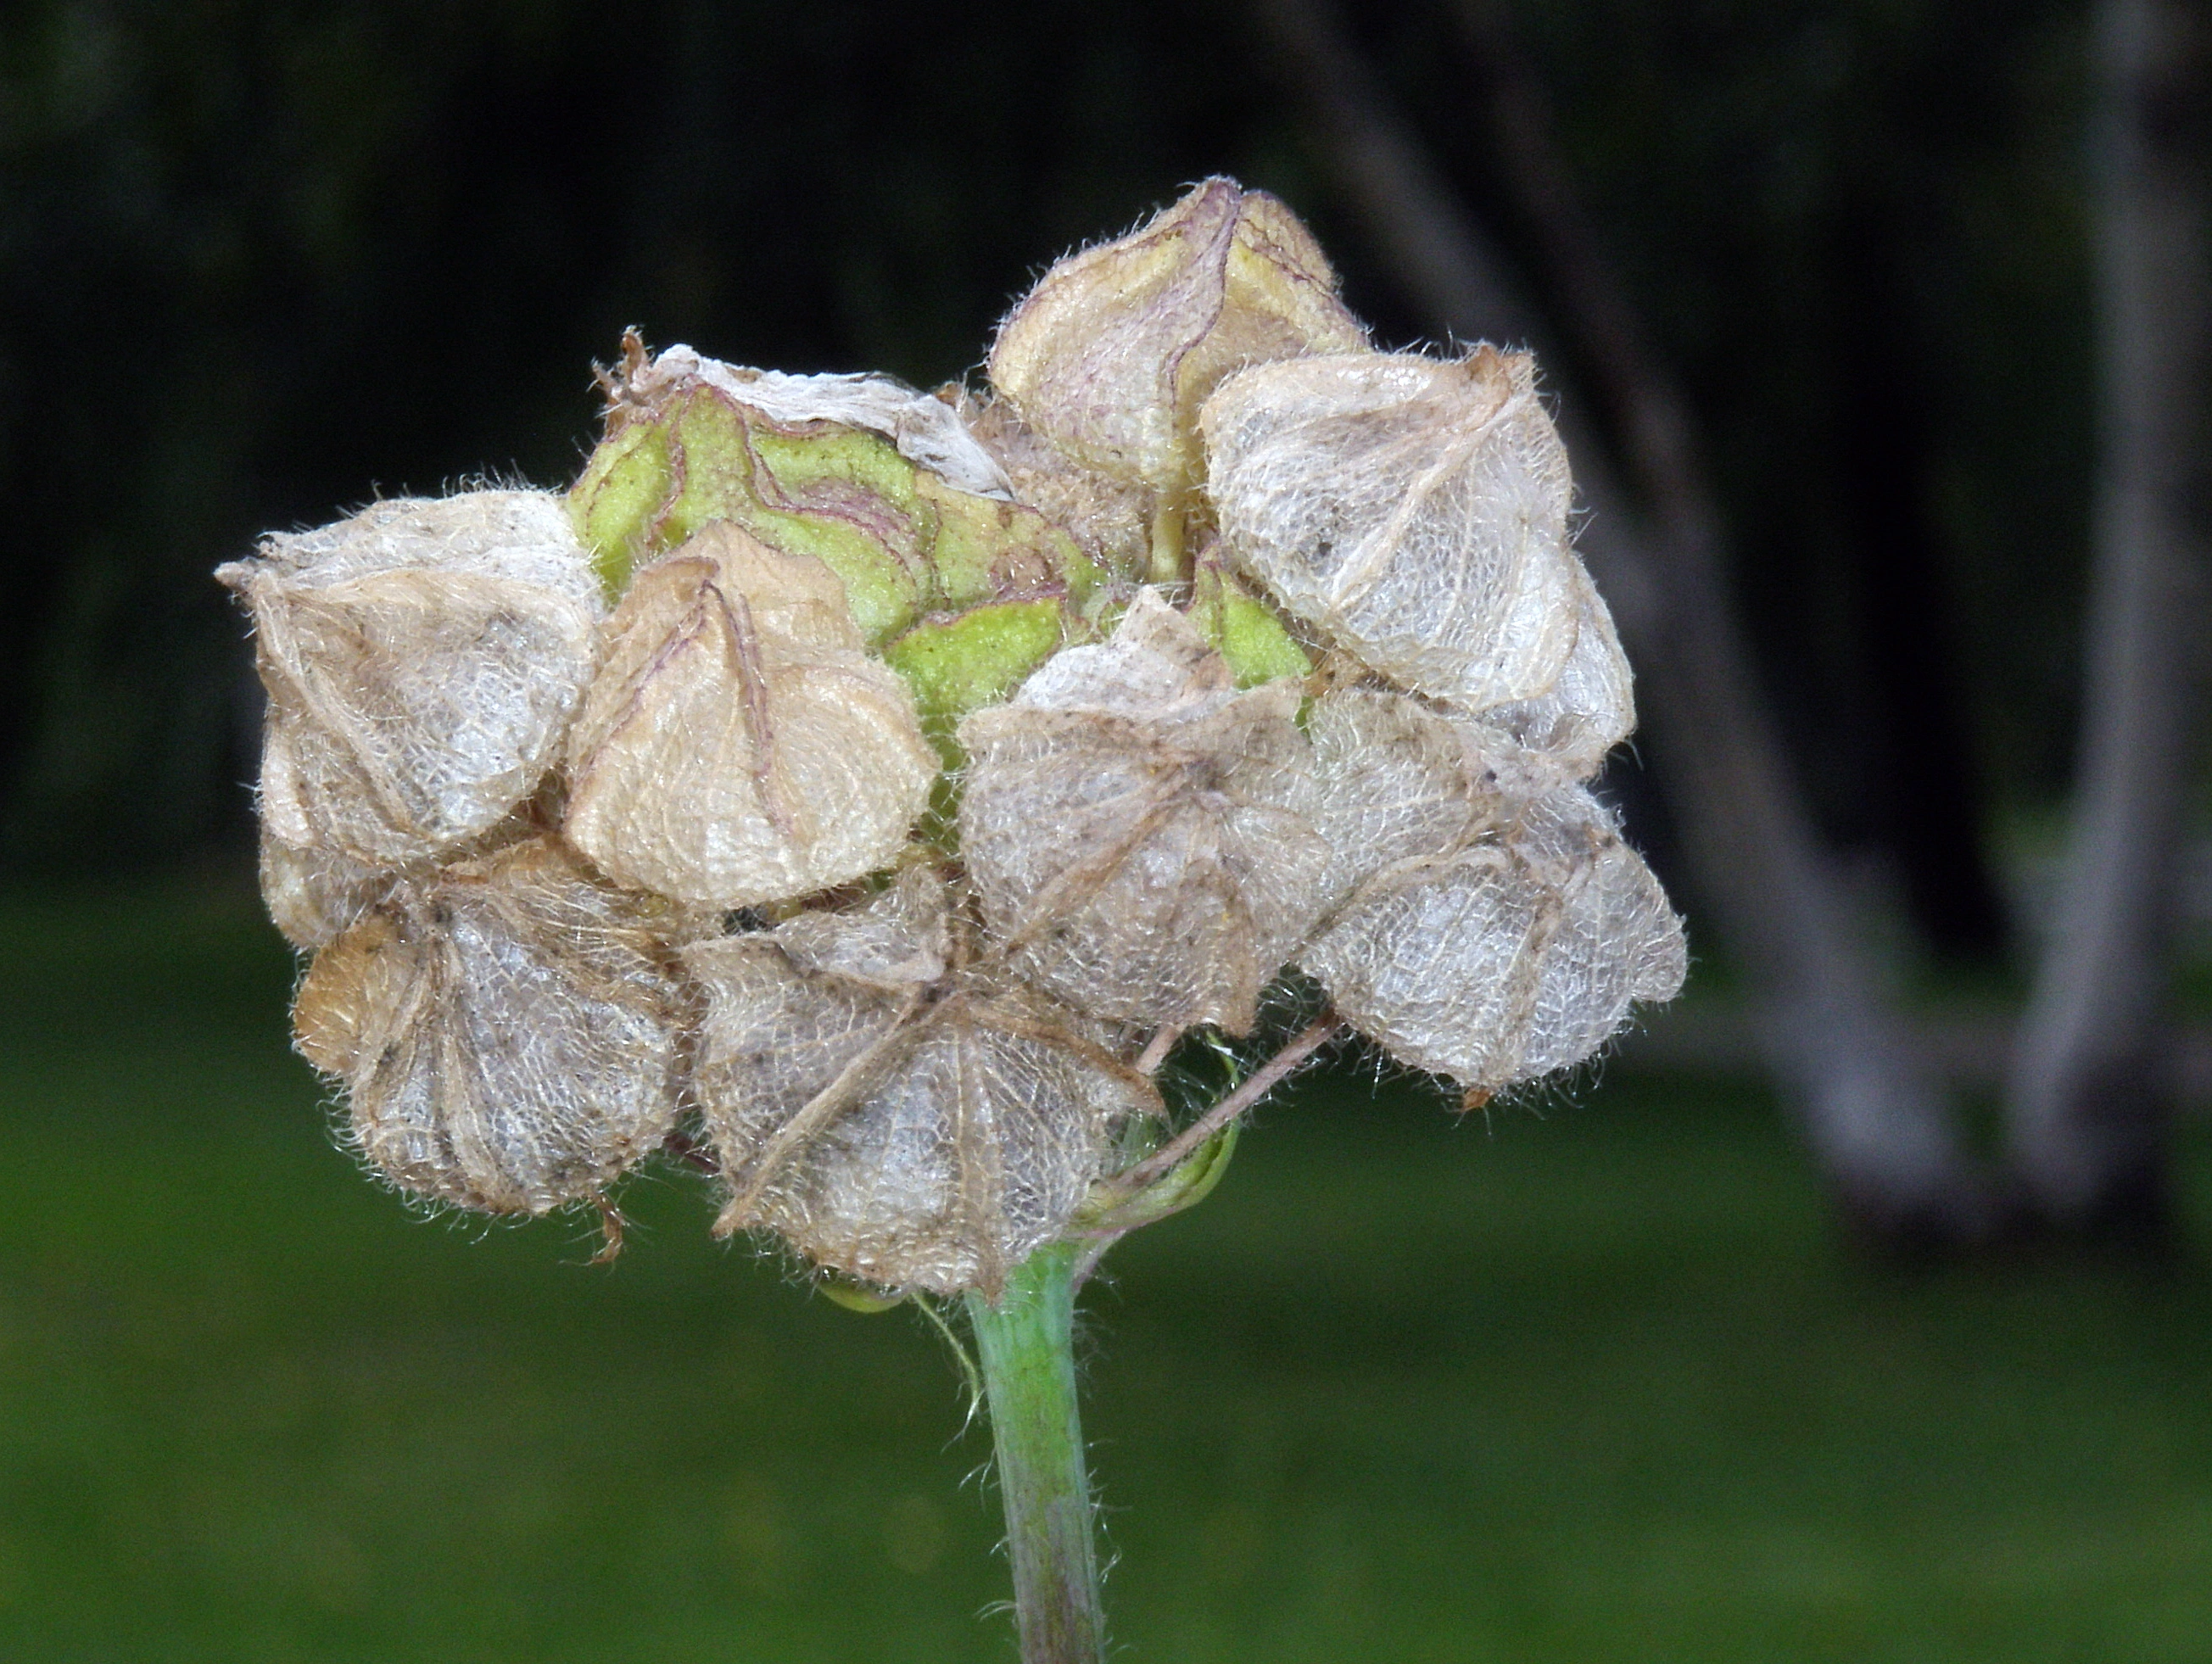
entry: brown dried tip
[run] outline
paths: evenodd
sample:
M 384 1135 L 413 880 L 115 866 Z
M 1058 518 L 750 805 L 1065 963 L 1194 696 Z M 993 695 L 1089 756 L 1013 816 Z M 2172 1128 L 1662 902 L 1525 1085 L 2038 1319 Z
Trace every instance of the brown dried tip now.
M 1207 179 L 1135 233 L 1056 263 L 1003 324 L 988 360 L 988 376 L 1029 425 L 1089 468 L 1163 490 L 1179 490 L 1197 478 L 1196 418 L 1200 405 L 1225 374 L 1246 366 L 1312 353 L 1351 353 L 1366 348 L 1365 331 L 1336 298 L 1336 277 L 1312 236 L 1279 199 L 1218 177 Z
M 298 1048 L 315 1066 L 344 1083 L 355 1139 L 365 1156 L 397 1185 L 434 1199 L 490 1212 L 538 1214 L 592 1193 L 665 1139 L 676 1115 L 673 992 L 640 903 L 592 879 L 557 843 L 542 838 L 419 878 L 404 878 L 355 926 L 317 956 L 294 1010 Z
M 933 872 L 915 868 L 870 904 L 848 914 L 805 914 L 774 932 L 711 939 L 684 950 L 683 960 L 708 999 L 695 1070 L 695 1092 L 735 1193 L 716 1229 L 771 1228 L 812 1261 L 883 1287 L 998 1293 L 1007 1269 L 1060 1234 L 1105 1165 L 1111 1130 L 1129 1115 L 1159 1112 L 1151 1085 L 1079 1035 L 1080 1019 L 1030 992 L 996 988 L 945 968 L 950 948 L 944 890 Z
M 1589 1055 L 1622 1024 L 1634 1000 L 1664 1001 L 1678 993 L 1686 965 L 1680 926 L 1644 862 L 1620 840 L 1611 814 L 1579 786 L 1567 786 L 1523 809 L 1516 823 L 1473 846 L 1425 859 L 1404 860 L 1375 872 L 1300 956 L 1300 963 L 1325 986 L 1343 1019 L 1412 1066 L 1452 1077 L 1469 1090 L 1490 1091 L 1567 1066 Z
M 1222 384 L 1204 408 L 1208 486 L 1231 555 L 1270 588 L 1289 611 L 1327 634 L 1392 681 L 1478 713 L 1552 694 L 1586 635 L 1588 698 L 1626 708 L 1626 671 L 1601 623 L 1585 629 L 1587 583 L 1566 535 L 1571 483 L 1565 454 L 1534 392 L 1531 360 L 1481 346 L 1458 362 L 1376 354 L 1301 360 L 1249 368 Z
M 1309 819 L 1316 789 L 1308 744 L 1295 724 L 1303 689 L 1287 678 L 1238 695 L 1228 667 L 1182 615 L 1146 590 L 1106 646 L 1066 649 L 1031 677 L 1013 702 L 976 713 L 960 725 L 959 741 L 971 759 L 960 813 L 961 844 L 991 933 L 1024 976 L 1093 1016 L 1147 1027 L 1213 1023 L 1242 1034 L 1254 1023 L 1259 994 L 1290 956 L 1317 915 L 1330 851 Z
M 264 827 L 283 844 L 370 864 L 394 865 L 434 856 L 484 832 L 535 789 L 554 757 L 591 670 L 592 629 L 604 608 L 599 584 L 558 497 L 531 491 L 477 491 L 441 500 L 393 499 L 318 531 L 264 538 L 259 557 L 220 568 L 217 576 L 240 592 L 253 616 L 259 671 L 270 698 L 259 800 Z
M 805 896 L 890 864 L 925 805 L 939 762 L 920 730 L 910 695 L 896 674 L 865 654 L 839 579 L 818 558 L 778 550 L 719 522 L 639 574 L 605 629 L 602 661 L 570 736 L 571 790 L 563 834 L 611 878 L 687 902 L 738 907 Z

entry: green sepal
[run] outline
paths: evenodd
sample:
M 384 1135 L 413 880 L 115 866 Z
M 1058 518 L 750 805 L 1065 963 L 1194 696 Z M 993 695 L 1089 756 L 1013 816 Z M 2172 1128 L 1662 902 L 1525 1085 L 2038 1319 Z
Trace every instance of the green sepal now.
M 1314 668 L 1310 658 L 1269 607 L 1247 592 L 1217 565 L 1202 562 L 1194 575 L 1189 617 L 1229 665 L 1240 689 L 1287 677 L 1305 677 Z
M 1220 1182 L 1238 1142 L 1241 1123 L 1233 1121 L 1209 1139 L 1170 1170 L 1139 1191 L 1127 1194 L 1115 1188 L 1110 1180 L 1096 1186 L 1071 1223 L 1070 1234 L 1117 1235 L 1156 1223 L 1202 1202 Z
M 836 1273 L 824 1272 L 817 1273 L 814 1283 L 817 1291 L 835 1303 L 848 1310 L 863 1315 L 878 1315 L 904 1304 L 908 1297 L 905 1293 L 893 1294 Z
M 938 747 L 950 768 L 957 769 L 963 761 L 955 734 L 959 721 L 974 710 L 1004 701 L 1039 665 L 1058 650 L 1066 638 L 1070 620 L 1065 609 L 1055 600 L 1030 600 L 981 604 L 954 618 L 925 620 L 889 644 L 882 652 L 885 661 L 905 679 L 913 692 L 924 732 Z
M 672 475 L 669 434 L 657 424 L 635 424 L 611 436 L 597 448 L 567 497 L 568 510 L 578 537 L 592 556 L 592 563 L 611 599 L 619 598 L 652 541 L 653 523 L 668 493 Z

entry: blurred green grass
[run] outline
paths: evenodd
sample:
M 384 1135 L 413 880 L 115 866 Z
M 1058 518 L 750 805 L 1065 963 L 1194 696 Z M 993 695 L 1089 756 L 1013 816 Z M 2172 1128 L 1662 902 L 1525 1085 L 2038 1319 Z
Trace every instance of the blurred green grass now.
M 2035 1261 L 1910 1275 L 1863 1266 L 1835 1242 L 1811 1182 L 1763 1099 L 1618 1074 L 1564 1106 L 1456 1120 L 1419 1092 L 1322 1077 L 1267 1111 L 1213 1200 L 1124 1245 L 1089 1298 L 1087 1413 L 1119 1563 L 1109 1587 L 1117 1636 L 1131 1660 L 1314 1661 L 2198 1661 L 2212 1655 L 2212 1291 L 2203 1269 L 2212 1166 L 2201 1136 L 2189 1149 L 2190 1260 L 2167 1272 Z M 1011 1659 L 990 1502 L 943 1345 L 910 1313 L 860 1318 L 797 1288 L 773 1261 L 708 1242 L 701 1185 L 665 1171 L 629 1186 L 630 1251 L 605 1268 L 581 1221 L 493 1229 L 416 1218 L 332 1146 L 318 1088 L 283 1047 L 289 962 L 237 882 L 138 894 L 0 901 L 0 1127 L 11 1184 L 0 1218 L 0 1656 L 20 1660 L 897 1661 Z

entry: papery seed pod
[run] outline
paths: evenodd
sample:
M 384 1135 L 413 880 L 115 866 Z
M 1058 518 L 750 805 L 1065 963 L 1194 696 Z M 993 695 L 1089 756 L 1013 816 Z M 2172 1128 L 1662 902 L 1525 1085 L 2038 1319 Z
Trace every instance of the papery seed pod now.
M 1260 996 L 1314 920 L 1329 849 L 1306 817 L 1315 788 L 1308 744 L 1294 722 L 1303 690 L 1290 679 L 1237 694 L 1230 669 L 1188 620 L 1147 590 L 1130 609 L 1109 645 L 1066 649 L 1030 677 L 1013 702 L 977 712 L 960 726 L 958 738 L 971 757 L 960 814 L 961 845 L 991 933 L 1022 974 L 1075 1007 L 1101 1018 L 1143 1025 L 1215 1023 L 1238 1034 L 1251 1028 Z
M 1333 908 L 1371 875 L 1395 863 L 1449 854 L 1503 824 L 1514 810 L 1470 724 L 1449 719 L 1406 695 L 1382 689 L 1347 689 L 1331 691 L 1315 701 L 1307 724 L 1319 786 L 1310 816 L 1333 852 L 1322 893 Z
M 665 1140 L 676 1115 L 676 989 L 662 964 L 647 905 L 593 880 L 556 841 L 540 838 L 422 876 L 405 876 L 354 926 L 318 955 L 295 1005 L 297 1046 L 314 1066 L 344 1083 L 354 1139 L 363 1155 L 396 1184 L 430 1199 L 495 1213 L 539 1214 L 592 1193 Z
M 693 1087 L 735 1193 L 717 1229 L 771 1228 L 815 1263 L 887 1288 L 918 1287 L 946 1295 L 976 1287 L 995 1296 L 1008 1268 L 1060 1234 L 1105 1165 L 1112 1129 L 1129 1116 L 1159 1112 L 1150 1084 L 1079 1035 L 1079 1019 L 1033 993 L 945 973 L 945 897 L 933 875 L 916 868 L 870 905 L 848 914 L 805 914 L 774 932 L 710 939 L 684 950 L 684 963 L 707 994 Z
M 293 847 L 381 865 L 433 858 L 491 828 L 536 788 L 555 757 L 592 668 L 592 629 L 605 606 L 588 562 L 557 497 L 531 491 L 478 491 L 445 499 L 390 500 L 315 532 L 267 537 L 259 557 L 221 567 L 216 575 L 240 592 L 253 615 L 260 675 L 270 696 L 259 807 L 270 835 Z
M 294 847 L 276 837 L 264 819 L 259 832 L 258 868 L 261 892 L 273 923 L 292 945 L 305 950 L 319 949 L 350 927 L 393 882 L 398 869 L 362 863 L 330 851 Z
M 1460 361 L 1374 354 L 1294 361 L 1249 368 L 1223 383 L 1202 414 L 1211 495 L 1231 556 L 1267 586 L 1285 608 L 1401 685 L 1474 711 L 1542 698 L 1558 685 L 1578 641 L 1577 611 L 1587 583 L 1566 537 L 1571 482 L 1565 455 L 1534 390 L 1532 361 L 1482 346 Z
M 1570 786 L 1533 805 L 1496 837 L 1431 859 L 1403 861 L 1376 872 L 1299 956 L 1301 966 L 1324 985 L 1342 1019 L 1410 1066 L 1451 1077 L 1472 1090 L 1492 1090 L 1571 1065 L 1593 1053 L 1624 1021 L 1634 1000 L 1664 1001 L 1679 991 L 1686 963 L 1680 926 L 1647 866 L 1620 838 L 1610 814 L 1582 788 Z
M 1556 770 L 1559 782 L 1589 779 L 1601 767 L 1607 753 L 1634 730 L 1636 720 L 1631 672 L 1605 602 L 1585 576 L 1581 582 L 1574 647 L 1560 675 L 1549 689 L 1535 699 L 1494 707 L 1482 714 L 1482 723 Z
M 626 587 L 631 572 L 717 520 L 730 521 L 775 548 L 821 559 L 843 581 L 853 614 L 870 645 L 881 643 L 929 610 L 1019 598 L 1085 598 L 1102 574 L 1069 533 L 1009 496 L 1005 476 L 949 405 L 879 377 L 793 377 L 728 366 L 677 347 L 650 361 L 631 337 L 629 355 L 612 384 L 607 434 L 568 495 L 571 507 L 612 593 Z
M 565 837 L 612 879 L 686 902 L 736 907 L 802 896 L 890 864 L 926 804 L 939 760 L 920 731 L 911 695 L 895 672 L 865 654 L 837 576 L 817 559 L 775 550 L 730 525 L 716 525 L 639 575 L 605 629 L 602 665 L 574 726 Z
M 1000 327 L 987 363 L 990 380 L 1030 426 L 1085 465 L 1115 478 L 1176 493 L 1194 483 L 1200 469 L 1195 424 L 1200 406 L 1223 377 L 1242 367 L 1314 353 L 1346 354 L 1366 348 L 1365 331 L 1337 299 L 1335 276 L 1310 234 L 1280 200 L 1213 177 L 1128 236 L 1067 257 L 1050 269 Z
M 1082 465 L 1023 423 L 1007 399 L 964 400 L 962 413 L 971 431 L 1004 471 L 1016 498 L 1068 530 L 1101 566 L 1115 576 L 1133 579 L 1145 573 L 1150 556 L 1157 494 L 1141 483 L 1117 478 Z

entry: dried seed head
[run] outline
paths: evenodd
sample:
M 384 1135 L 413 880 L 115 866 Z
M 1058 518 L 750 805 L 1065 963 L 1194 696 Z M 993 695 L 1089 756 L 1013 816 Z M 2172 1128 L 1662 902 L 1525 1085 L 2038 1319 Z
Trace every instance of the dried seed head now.
M 896 674 L 865 654 L 837 576 L 818 559 L 775 549 L 720 523 L 640 574 L 605 629 L 602 663 L 570 736 L 571 789 L 563 834 L 611 878 L 686 902 L 737 907 L 805 896 L 890 864 L 927 802 L 939 760 L 920 731 L 912 699 Z
M 393 499 L 318 531 L 264 538 L 259 557 L 220 568 L 217 575 L 240 592 L 253 616 L 259 670 L 270 701 L 259 797 L 264 823 L 283 844 L 365 863 L 394 865 L 438 855 L 489 829 L 534 790 L 550 764 L 591 671 L 593 627 L 603 609 L 597 583 L 556 496 L 530 491 L 477 491 L 441 500 Z
M 1029 991 L 996 990 L 944 970 L 948 945 L 944 893 L 933 874 L 917 868 L 866 908 L 848 914 L 804 914 L 772 932 L 717 938 L 684 949 L 684 960 L 708 1000 L 695 1071 L 695 1090 L 736 1194 L 717 1228 L 770 1227 L 813 1261 L 884 1287 L 997 1292 L 1007 1269 L 1061 1233 L 1104 1166 L 1111 1130 L 1127 1116 L 1158 1112 L 1149 1084 L 1076 1035 L 1078 1019 Z
M 1223 383 L 1202 416 L 1212 496 L 1231 555 L 1266 585 L 1287 609 L 1401 685 L 1480 712 L 1504 703 L 1539 700 L 1557 686 L 1576 647 L 1577 610 L 1587 585 L 1566 537 L 1571 481 L 1565 453 L 1534 390 L 1531 360 L 1481 347 L 1458 362 L 1378 354 L 1300 360 L 1253 367 Z
M 1244 366 L 1310 354 L 1358 352 L 1367 346 L 1364 331 L 1336 297 L 1336 277 L 1312 237 L 1279 199 L 1210 178 L 1138 231 L 1055 264 L 1003 324 L 988 360 L 990 380 L 1029 425 L 1082 464 L 1117 479 L 1174 493 L 1194 483 L 1199 471 L 1195 424 L 1200 406 L 1224 376 Z
M 1315 788 L 1308 744 L 1295 724 L 1302 689 L 1288 679 L 1237 694 L 1230 668 L 1187 619 L 1147 590 L 1131 608 L 1109 645 L 1064 650 L 1032 677 L 1012 703 L 978 712 L 961 725 L 958 738 L 971 757 L 960 815 L 961 844 L 991 932 L 1022 973 L 1068 1004 L 1098 1017 L 1143 1025 L 1215 1023 L 1241 1034 L 1254 1023 L 1258 997 L 1314 921 L 1329 849 L 1307 818 Z
M 776 548 L 821 559 L 843 582 L 854 616 L 870 644 L 881 642 L 931 609 L 1048 595 L 1083 599 L 1102 575 L 1069 533 L 1011 498 L 1005 475 L 947 404 L 879 377 L 794 377 L 732 367 L 678 347 L 650 362 L 635 348 L 613 384 L 607 434 L 569 495 L 570 506 L 612 592 L 621 592 L 634 570 L 717 520 L 730 521 Z
M 1625 1020 L 1632 1001 L 1670 999 L 1679 989 L 1686 964 L 1680 926 L 1647 866 L 1620 839 L 1610 814 L 1582 788 L 1570 786 L 1526 808 L 1518 822 L 1489 840 L 1431 859 L 1404 861 L 1376 872 L 1300 956 L 1300 964 L 1324 985 L 1343 1019 L 1413 1066 L 1452 1077 L 1473 1090 L 1492 1090 L 1569 1066 L 1592 1054 Z
M 538 1214 L 594 1192 L 664 1140 L 676 1115 L 673 993 L 641 903 L 592 880 L 556 843 L 542 838 L 419 878 L 404 878 L 359 921 L 318 955 L 295 1006 L 297 1046 L 313 1065 L 344 1083 L 355 1139 L 364 1155 L 396 1184 L 434 1199 L 491 1212 Z

